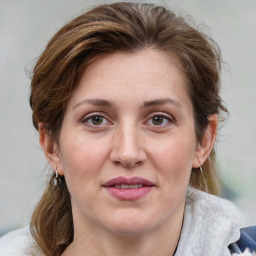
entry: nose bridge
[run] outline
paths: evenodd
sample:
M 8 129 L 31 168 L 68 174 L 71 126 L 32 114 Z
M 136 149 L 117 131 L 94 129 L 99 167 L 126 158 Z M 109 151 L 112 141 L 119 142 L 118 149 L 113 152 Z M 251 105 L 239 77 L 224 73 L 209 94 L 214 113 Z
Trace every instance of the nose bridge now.
M 112 160 L 115 164 L 122 165 L 126 167 L 132 167 L 136 165 L 141 164 L 145 159 L 145 153 L 143 149 L 141 141 L 142 139 L 140 135 L 139 127 L 137 126 L 135 122 L 127 121 L 125 121 L 117 127 L 116 132 L 115 130 L 113 145 L 111 155 Z

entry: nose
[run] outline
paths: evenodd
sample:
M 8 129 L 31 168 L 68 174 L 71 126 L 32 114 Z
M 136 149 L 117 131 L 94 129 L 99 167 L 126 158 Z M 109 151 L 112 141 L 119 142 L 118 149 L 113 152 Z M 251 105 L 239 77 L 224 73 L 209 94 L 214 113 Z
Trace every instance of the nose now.
M 146 153 L 143 147 L 143 142 L 142 137 L 141 137 L 137 127 L 131 125 L 129 126 L 128 125 L 116 129 L 112 143 L 112 147 L 111 151 L 110 156 L 111 161 L 116 165 L 122 166 L 126 168 L 132 168 L 138 166 L 142 164 L 146 161 Z

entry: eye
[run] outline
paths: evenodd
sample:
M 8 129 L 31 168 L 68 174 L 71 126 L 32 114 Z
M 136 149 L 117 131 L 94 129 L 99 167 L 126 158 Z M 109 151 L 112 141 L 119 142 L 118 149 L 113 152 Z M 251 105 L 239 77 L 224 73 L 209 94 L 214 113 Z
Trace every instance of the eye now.
M 167 121 L 163 118 L 165 117 L 159 116 L 154 116 L 152 119 L 152 123 L 155 125 L 161 125 L 165 122 L 163 121 Z
M 159 115 L 153 115 L 147 122 L 148 125 L 163 127 L 165 127 L 171 124 L 172 122 L 173 124 L 173 121 L 171 117 L 168 117 L 162 114 L 157 114 Z
M 91 115 L 86 117 L 81 121 L 84 123 L 86 123 L 90 126 L 102 126 L 111 124 L 105 117 L 101 115 L 98 115 L 94 114 L 96 115 Z
M 89 117 L 88 122 L 94 125 L 100 125 L 104 123 L 105 120 L 106 119 L 101 116 L 94 116 L 90 118 Z

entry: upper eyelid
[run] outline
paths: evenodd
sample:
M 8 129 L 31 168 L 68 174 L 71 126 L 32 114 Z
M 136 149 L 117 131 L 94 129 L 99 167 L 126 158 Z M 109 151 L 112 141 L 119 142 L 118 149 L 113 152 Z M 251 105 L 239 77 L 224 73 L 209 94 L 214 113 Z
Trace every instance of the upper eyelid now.
M 149 115 L 149 119 L 155 116 L 159 116 L 164 117 L 173 121 L 175 121 L 175 119 L 172 115 L 162 112 L 154 112 Z
M 94 113 L 84 116 L 81 120 L 81 124 L 82 123 L 88 127 L 90 127 L 96 129 L 102 128 L 106 126 L 108 126 L 114 124 L 108 119 L 110 118 L 106 118 L 104 115 L 100 114 L 92 114 Z M 96 117 L 99 116 L 106 120 L 104 121 L 107 123 L 96 125 L 97 124 L 92 124 L 89 120 L 93 118 L 94 117 Z
M 99 116 L 101 116 L 108 120 L 109 118 L 107 114 L 103 112 L 92 112 L 90 113 L 89 113 L 85 115 L 81 118 L 81 121 L 88 119 L 92 117 Z
M 86 115 L 80 119 L 80 122 L 89 127 L 99 128 L 103 128 L 102 127 L 111 125 L 114 123 L 111 120 L 101 113 L 100 114 L 98 113 L 91 113 Z M 103 120 L 104 118 L 106 123 L 97 125 L 92 124 L 90 121 L 93 117 L 97 117 L 95 116 L 99 116 L 103 118 Z
M 175 122 L 174 118 L 173 118 L 169 115 L 161 113 L 161 115 L 159 112 L 158 114 L 154 114 L 147 118 L 145 122 L 143 122 L 144 127 L 145 126 L 148 126 L 155 130 L 155 129 L 159 130 L 160 129 L 165 129 L 172 125 L 173 124 L 175 124 Z M 156 125 L 152 123 L 149 122 L 154 122 L 151 119 L 156 116 L 160 116 L 164 118 L 163 119 L 167 120 L 167 123 L 165 124 Z
M 112 117 L 111 119 L 110 115 L 105 112 L 101 111 L 95 111 L 97 112 L 92 112 L 85 115 L 79 120 L 82 121 L 82 122 L 96 116 L 101 116 L 107 120 L 109 122 L 113 122 Z M 154 112 L 150 112 L 152 113 L 148 114 L 145 122 L 146 122 L 150 119 L 155 116 L 161 116 L 173 122 L 177 121 L 176 120 L 172 115 L 164 112 L 158 111 Z

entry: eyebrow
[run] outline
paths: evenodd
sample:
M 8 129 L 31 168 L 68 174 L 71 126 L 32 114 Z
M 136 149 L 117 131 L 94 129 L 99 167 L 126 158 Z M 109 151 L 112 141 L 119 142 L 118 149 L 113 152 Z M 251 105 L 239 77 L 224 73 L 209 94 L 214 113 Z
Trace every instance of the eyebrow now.
M 165 98 L 163 99 L 158 99 L 150 101 L 144 102 L 143 107 L 149 107 L 153 106 L 162 105 L 169 103 L 174 105 L 180 108 L 182 107 L 181 103 L 173 99 L 169 98 Z
M 148 101 L 144 102 L 141 108 L 145 108 L 153 106 L 161 105 L 168 104 L 166 103 L 172 104 L 180 108 L 182 107 L 181 103 L 173 99 L 169 98 L 165 98 L 163 99 L 157 99 L 150 101 Z M 73 110 L 81 105 L 85 103 L 87 103 L 98 106 L 107 107 L 112 107 L 116 106 L 112 103 L 106 100 L 100 99 L 84 99 L 73 106 L 72 109 Z
M 112 107 L 113 105 L 113 104 L 106 100 L 100 99 L 87 99 L 83 100 L 78 103 L 71 108 L 74 109 L 81 105 L 85 103 L 89 103 L 93 105 L 108 107 Z

